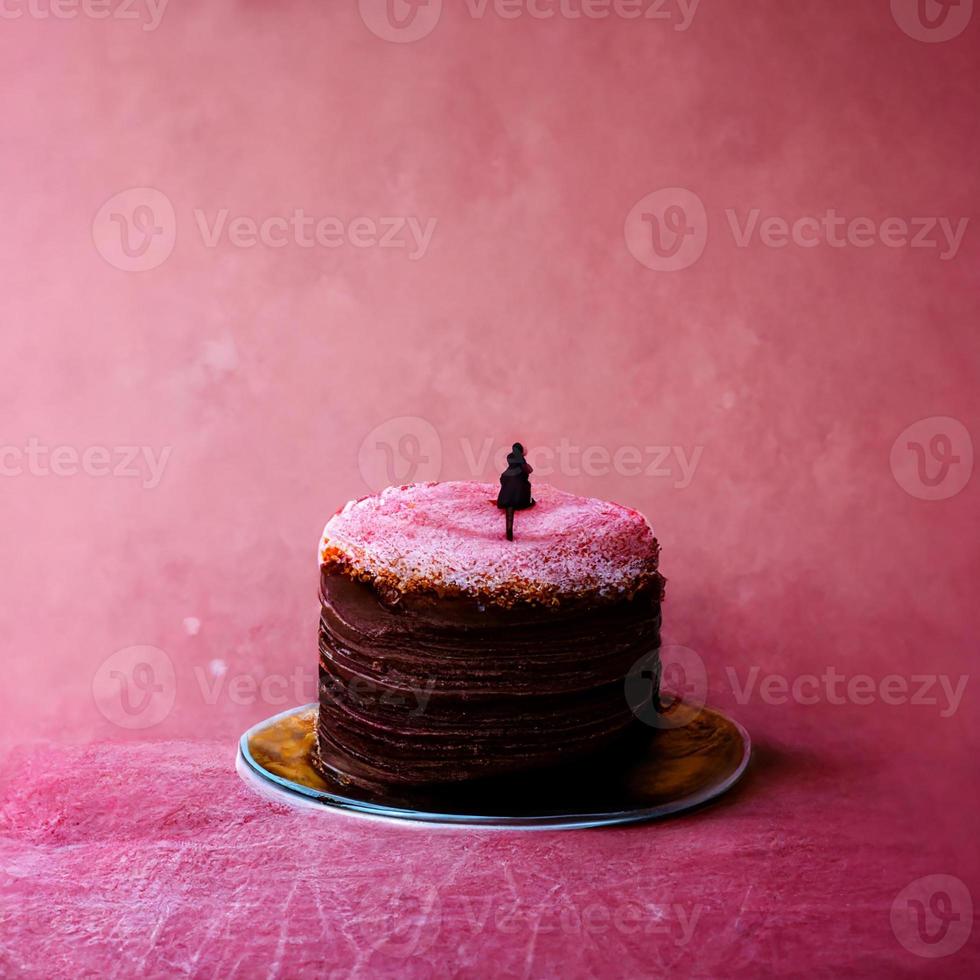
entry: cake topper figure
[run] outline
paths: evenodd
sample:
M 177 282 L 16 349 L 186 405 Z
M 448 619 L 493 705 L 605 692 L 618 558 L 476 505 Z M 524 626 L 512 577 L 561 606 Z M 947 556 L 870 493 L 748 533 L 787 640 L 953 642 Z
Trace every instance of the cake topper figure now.
M 506 536 L 508 541 L 513 541 L 513 531 L 514 511 L 531 508 L 536 503 L 531 495 L 531 487 L 529 476 L 533 471 L 532 467 L 526 462 L 524 446 L 518 442 L 513 444 L 512 450 L 507 457 L 508 466 L 500 476 L 501 487 L 497 500 L 497 507 L 506 511 Z

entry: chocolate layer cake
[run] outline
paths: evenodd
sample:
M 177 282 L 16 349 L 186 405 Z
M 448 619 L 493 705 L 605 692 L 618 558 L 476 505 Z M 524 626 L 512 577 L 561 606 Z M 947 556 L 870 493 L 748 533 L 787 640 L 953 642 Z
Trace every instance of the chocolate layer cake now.
M 320 704 L 317 728 L 317 764 L 324 773 L 370 787 L 413 786 L 457 782 L 545 767 L 592 755 L 622 736 L 636 720 L 624 696 L 624 677 L 639 658 L 658 649 L 663 581 L 658 572 L 658 543 L 642 514 L 616 504 L 576 496 L 536 483 L 536 506 L 517 515 L 514 542 L 506 541 L 503 514 L 495 507 L 496 487 L 460 481 L 396 487 L 346 505 L 326 525 L 320 547 Z

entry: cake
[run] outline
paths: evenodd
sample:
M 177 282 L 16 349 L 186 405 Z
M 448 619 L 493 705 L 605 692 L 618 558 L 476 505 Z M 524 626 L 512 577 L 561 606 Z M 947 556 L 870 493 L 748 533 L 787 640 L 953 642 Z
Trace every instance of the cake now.
M 373 789 L 452 784 L 548 768 L 594 756 L 623 738 L 637 721 L 624 695 L 624 678 L 637 661 L 659 649 L 663 580 L 658 571 L 659 547 L 650 524 L 634 509 L 534 484 L 535 507 L 517 514 L 514 542 L 507 541 L 494 486 L 470 481 L 403 485 L 348 503 L 327 522 L 320 545 L 319 705 L 314 763 L 324 776 Z

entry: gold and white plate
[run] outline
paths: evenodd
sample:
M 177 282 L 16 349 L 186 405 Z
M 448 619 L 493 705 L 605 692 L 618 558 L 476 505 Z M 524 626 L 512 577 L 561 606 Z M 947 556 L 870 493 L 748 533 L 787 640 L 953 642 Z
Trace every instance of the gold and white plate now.
M 297 804 L 348 811 L 376 817 L 428 823 L 519 828 L 581 828 L 646 821 L 674 815 L 704 805 L 732 788 L 744 774 L 750 758 L 750 737 L 743 727 L 717 710 L 679 704 L 671 710 L 671 727 L 646 729 L 628 742 L 594 760 L 521 775 L 380 796 L 354 786 L 325 780 L 312 766 L 317 708 L 316 703 L 291 709 L 249 728 L 240 739 L 237 769 L 244 779 L 268 796 Z

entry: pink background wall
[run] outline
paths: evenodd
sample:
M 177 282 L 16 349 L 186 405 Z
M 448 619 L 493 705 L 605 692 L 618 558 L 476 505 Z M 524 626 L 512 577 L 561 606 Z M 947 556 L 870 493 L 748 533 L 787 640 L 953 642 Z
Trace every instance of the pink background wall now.
M 847 882 L 873 875 L 882 912 L 853 943 L 881 950 L 863 968 L 916 969 L 934 964 L 903 949 L 887 929 L 891 898 L 920 875 L 953 874 L 978 894 L 976 690 L 980 514 L 970 441 L 980 430 L 979 16 L 967 0 L 931 35 L 903 0 L 706 0 L 662 5 L 668 19 L 605 17 L 506 18 L 454 0 L 419 8 L 413 44 L 384 22 L 381 3 L 223 2 L 146 7 L 59 17 L 11 0 L 0 23 L 3 112 L 0 324 L 5 380 L 0 388 L 4 670 L 2 743 L 75 744 L 188 740 L 229 749 L 245 726 L 314 694 L 315 546 L 325 518 L 344 501 L 384 481 L 387 450 L 395 478 L 496 479 L 480 450 L 522 439 L 541 473 L 562 444 L 576 450 L 547 480 L 569 490 L 619 500 L 648 514 L 663 545 L 668 638 L 702 657 L 711 698 L 749 725 L 760 747 L 753 789 L 716 832 L 736 843 L 740 812 L 756 814 L 760 862 L 775 860 L 766 831 L 793 835 L 781 873 L 804 889 L 813 839 L 795 821 L 829 820 L 847 798 L 847 819 L 825 846 L 852 837 L 855 865 L 820 887 L 846 896 Z M 858 691 L 809 703 L 739 690 L 754 677 L 823 674 L 871 677 L 871 703 Z M 863 218 L 835 248 L 812 221 L 780 248 L 778 223 L 739 242 L 754 209 L 764 219 Z M 159 684 L 148 716 L 121 711 L 117 676 L 148 661 Z M 291 219 L 297 213 L 338 220 L 310 242 L 280 222 L 252 247 L 235 219 Z M 930 674 L 934 704 L 888 704 L 882 679 Z M 435 221 L 430 241 L 403 249 L 371 242 L 390 227 L 400 242 Z M 655 253 L 653 231 L 669 252 L 677 215 L 690 230 L 673 261 Z M 128 445 L 165 464 L 160 474 L 124 459 Z M 964 969 L 979 940 L 938 964 Z M 883 847 L 865 867 L 858 859 L 871 840 Z M 956 705 L 942 691 L 969 675 Z M 222 208 L 228 219 L 217 242 L 208 239 Z M 820 934 L 819 915 L 792 928 Z

